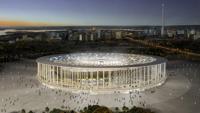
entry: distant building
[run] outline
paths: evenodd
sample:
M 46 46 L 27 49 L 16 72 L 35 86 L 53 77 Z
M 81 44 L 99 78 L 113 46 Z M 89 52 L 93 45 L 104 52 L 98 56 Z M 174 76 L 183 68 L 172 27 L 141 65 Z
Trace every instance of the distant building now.
M 82 41 L 83 39 L 83 37 L 81 33 L 79 36 L 79 41 Z
M 91 35 L 90 40 L 93 41 L 94 39 L 94 34 L 92 32 Z
M 194 40 L 200 39 L 200 31 L 197 31 L 195 35 L 194 36 Z
M 97 37 L 99 40 L 101 37 L 101 30 L 98 30 L 97 33 L 98 36 Z
M 112 32 L 108 30 L 105 30 L 103 33 L 103 38 L 106 39 L 111 39 L 112 37 Z
M 176 30 L 167 30 L 167 36 L 170 38 L 174 38 L 176 35 Z
M 190 32 L 190 34 L 195 35 L 196 32 L 193 28 Z
M 177 35 L 184 35 L 185 33 L 185 31 L 183 30 L 177 30 Z
M 117 31 L 116 33 L 115 31 L 116 37 L 116 39 L 121 39 L 122 37 L 122 32 L 121 31 Z
M 21 40 L 28 41 L 30 41 L 35 40 L 33 38 L 28 36 L 29 35 L 23 35 Z

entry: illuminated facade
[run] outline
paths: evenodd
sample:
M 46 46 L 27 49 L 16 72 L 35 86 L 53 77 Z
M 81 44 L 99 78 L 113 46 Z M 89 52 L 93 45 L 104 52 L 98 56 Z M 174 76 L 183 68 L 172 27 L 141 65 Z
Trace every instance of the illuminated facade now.
M 59 55 L 40 57 L 42 58 L 37 59 L 37 66 L 38 64 L 37 75 L 38 79 L 44 84 L 49 86 L 61 88 L 65 88 L 75 90 L 88 90 L 92 91 L 107 90 L 113 91 L 116 90 L 137 90 L 141 91 L 147 89 L 161 85 L 166 79 L 166 62 L 165 58 L 132 54 L 118 53 L 73 53 L 71 54 Z

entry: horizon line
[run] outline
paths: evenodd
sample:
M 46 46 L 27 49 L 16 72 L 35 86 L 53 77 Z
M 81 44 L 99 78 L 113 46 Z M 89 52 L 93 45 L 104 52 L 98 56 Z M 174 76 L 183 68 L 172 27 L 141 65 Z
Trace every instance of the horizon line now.
M 109 26 L 113 27 L 111 26 L 116 27 L 135 27 L 133 26 L 138 27 L 142 26 L 140 27 L 145 26 L 153 26 L 160 27 L 163 25 L 23 25 L 15 26 L 11 25 L 11 26 L 0 25 L 0 27 L 3 27 L 1 28 L 6 27 L 80 27 L 78 26 L 83 27 L 103 27 L 108 26 L 109 28 Z M 164 25 L 167 27 L 168 26 L 200 26 L 200 24 L 172 24 L 168 25 Z

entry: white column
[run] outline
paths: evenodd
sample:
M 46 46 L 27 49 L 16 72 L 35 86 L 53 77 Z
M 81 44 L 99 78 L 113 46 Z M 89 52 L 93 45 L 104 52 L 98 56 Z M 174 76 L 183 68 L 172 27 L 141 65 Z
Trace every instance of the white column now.
M 146 83 L 146 67 L 144 65 L 143 70 L 143 84 L 145 87 Z
M 133 86 L 134 85 L 135 77 L 135 70 L 136 69 L 132 68 L 132 81 L 131 85 Z
M 46 80 L 49 81 L 51 84 L 52 78 L 52 74 L 51 65 L 49 66 L 49 70 L 50 74 L 49 72 L 49 78 Z
M 163 75 L 166 79 L 166 63 L 164 63 L 164 75 Z
M 97 90 L 99 86 L 99 71 L 97 69 Z
M 53 70 L 53 79 L 54 77 L 53 81 L 54 85 L 56 82 L 55 71 L 55 67 L 57 66 L 52 66 L 54 67 Z
M 138 75 L 138 66 L 135 70 L 136 82 L 137 88 L 139 86 L 139 82 Z
M 40 69 L 39 71 L 40 67 L 38 62 L 37 65 L 37 77 L 39 77 Z
M 47 72 L 48 72 L 47 67 L 49 65 L 45 64 L 45 76 L 43 78 L 44 81 L 46 81 L 48 75 Z
M 78 86 L 76 87 L 80 87 L 80 72 L 78 72 L 77 75 L 77 84 Z
M 45 81 L 46 75 L 47 77 L 46 71 L 47 73 L 46 64 L 44 64 L 44 69 L 43 67 L 44 71 L 44 74 L 42 78 L 42 81 Z
M 104 82 L 105 78 L 104 75 L 104 71 L 102 71 L 103 73 L 103 87 L 104 89 L 104 84 L 105 80 Z
M 127 83 L 127 70 L 124 70 L 125 82 L 125 86 Z
M 131 68 L 130 72 L 131 76 L 130 75 L 131 82 L 130 80 L 131 87 L 132 89 L 133 79 L 133 69 Z
M 52 83 L 53 79 L 52 66 L 51 64 L 50 69 L 50 77 L 49 75 L 50 81 L 50 83 Z M 49 80 L 49 79 L 48 79 L 48 80 Z
M 70 83 L 68 83 L 72 81 L 69 81 L 69 73 L 69 69 L 67 69 L 65 73 L 66 78 L 65 76 L 66 79 L 65 80 L 67 81 L 65 82 L 68 88 L 70 85 Z
M 83 72 L 84 85 L 84 89 L 86 86 L 86 74 L 85 73 L 87 72 Z
M 159 81 L 160 71 L 160 64 L 156 65 L 158 66 L 157 70 L 158 74 L 157 79 L 157 83 Z
M 162 70 L 162 64 L 160 64 L 160 70 L 159 74 L 160 72 L 159 77 L 159 82 L 161 80 Z
M 146 73 L 146 78 L 145 79 L 147 80 L 145 84 L 148 85 L 148 66 L 146 66 L 146 71 L 145 69 Z
M 51 66 L 51 83 L 54 83 L 54 66 Z
M 121 86 L 120 85 L 120 80 L 119 82 L 120 76 L 120 74 L 121 70 L 118 70 L 114 72 L 117 74 L 117 87 Z
M 52 83 L 56 82 L 55 81 L 55 78 L 54 73 L 55 75 L 54 70 L 54 66 L 51 67 L 53 67 L 52 70 L 53 82 Z
M 46 75 L 46 65 L 45 67 L 46 64 L 43 65 L 44 74 L 42 76 L 42 81 L 43 81 Z
M 109 81 L 109 87 L 111 87 L 111 71 L 108 71 Z
M 80 86 L 82 89 L 82 79 L 83 81 L 82 76 L 82 72 L 79 73 L 80 82 Z
M 118 86 L 122 86 L 121 85 L 120 77 L 122 72 L 120 69 L 118 72 Z
M 152 85 L 155 81 L 152 80 L 155 79 L 156 75 L 157 77 L 156 73 L 156 69 L 154 64 L 152 67 L 152 71 L 151 78 L 152 76 L 151 83 Z
M 48 72 L 48 64 L 45 65 L 46 71 L 46 77 L 44 78 L 46 82 L 48 80 L 47 77 L 49 77 Z
M 45 73 L 43 71 L 45 70 L 43 68 L 43 64 L 41 64 L 41 76 L 39 78 L 40 80 L 43 75 Z
M 50 77 L 51 79 L 50 73 L 51 73 L 50 69 L 50 65 L 46 66 L 48 67 L 48 78 L 46 78 L 46 82 L 49 81 Z
M 68 87 L 69 87 L 71 83 L 69 82 L 71 82 L 70 79 L 70 70 L 68 68 L 66 71 L 66 83 Z
M 149 73 L 150 75 L 149 70 L 149 66 L 147 66 L 147 85 L 149 85 L 149 77 L 150 79 L 149 75 L 150 77 Z
M 129 74 L 129 79 L 128 77 L 129 83 L 129 88 L 131 86 L 132 80 L 132 69 L 130 67 L 129 71 L 128 76 Z
M 56 81 L 58 85 L 59 81 L 58 74 L 58 66 L 56 66 L 56 72 L 57 70 L 56 75 L 56 77 L 57 81 Z
M 140 72 L 139 74 L 140 70 L 141 69 L 137 68 L 137 76 L 136 74 L 137 78 L 137 86 L 140 87 Z
M 42 80 L 43 82 L 46 75 L 46 68 L 44 63 L 43 65 L 43 70 L 44 72 L 42 76 Z
M 81 77 L 81 89 L 83 86 L 83 72 L 80 73 L 81 75 L 80 79 Z
M 42 78 L 44 73 L 43 70 L 44 72 L 43 64 L 41 64 L 41 75 L 39 79 L 41 79 L 41 76 Z
M 158 79 L 157 80 L 158 76 L 158 65 L 155 65 L 156 69 L 156 77 L 155 75 L 156 78 L 155 83 L 157 83 Z
M 122 69 L 121 71 L 120 69 L 119 79 L 119 83 L 120 87 L 122 83 L 121 84 L 122 80 L 121 82 L 121 77 L 123 73 Z
M 89 72 L 86 72 L 87 85 L 87 89 L 89 85 L 89 84 L 88 80 L 89 82 Z
M 75 84 L 74 82 L 75 85 L 73 86 L 77 87 L 77 77 L 78 71 L 76 71 L 74 76 Z
M 42 76 L 43 72 L 42 64 L 40 64 L 40 74 L 39 79 L 42 79 L 40 77 Z
M 142 75 L 142 71 L 141 67 L 137 68 L 139 69 L 139 87 L 141 87 L 141 82 L 142 84 L 141 80 L 142 76 L 141 73 Z
M 62 87 L 63 83 L 62 85 L 63 79 L 63 67 L 60 67 L 60 84 Z
M 42 68 L 41 64 L 39 64 L 39 76 L 41 76 Z
M 74 79 L 74 74 L 73 73 L 75 72 L 71 71 L 72 81 L 71 79 L 72 83 L 71 81 L 72 85 L 72 88 L 74 86 L 73 77 Z
M 93 88 L 93 72 L 90 72 L 90 80 L 91 86 L 89 86 Z
M 49 64 L 47 66 L 47 77 L 49 78 L 46 78 L 46 81 L 48 81 L 50 77 L 50 75 Z
M 121 86 L 121 82 L 122 70 L 120 70 L 119 72 L 119 76 L 118 83 L 119 81 L 119 86 Z
M 129 68 L 127 71 L 127 83 L 126 83 L 129 87 L 129 81 L 130 81 L 129 77 L 130 73 L 129 75 Z
M 66 76 L 66 70 L 62 70 L 64 71 L 64 83 L 65 87 L 67 85 L 66 82 L 67 84 L 66 79 L 67 74 Z
M 145 70 L 146 70 L 145 66 L 141 67 L 143 68 L 143 74 L 142 72 L 143 76 L 143 81 L 142 79 L 143 83 L 143 86 L 145 86 L 145 74 L 146 76 Z
M 41 74 L 39 78 L 40 80 L 43 75 L 43 71 L 44 69 L 43 68 L 43 64 L 41 64 Z
M 158 81 L 160 81 L 160 76 L 161 70 L 160 69 L 161 65 L 159 63 L 158 68 Z
M 46 77 L 46 82 L 49 81 L 50 77 L 50 67 L 51 66 L 47 65 L 48 77 L 47 79 Z

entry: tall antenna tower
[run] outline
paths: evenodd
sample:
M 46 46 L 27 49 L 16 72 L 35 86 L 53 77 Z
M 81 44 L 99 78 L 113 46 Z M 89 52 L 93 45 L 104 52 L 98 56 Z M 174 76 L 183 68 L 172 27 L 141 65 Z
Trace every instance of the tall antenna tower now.
M 165 5 L 164 0 L 162 0 L 162 22 L 161 33 L 161 37 L 165 37 L 164 36 L 165 32 L 164 34 L 165 28 Z

